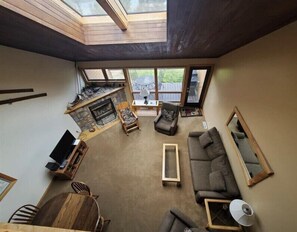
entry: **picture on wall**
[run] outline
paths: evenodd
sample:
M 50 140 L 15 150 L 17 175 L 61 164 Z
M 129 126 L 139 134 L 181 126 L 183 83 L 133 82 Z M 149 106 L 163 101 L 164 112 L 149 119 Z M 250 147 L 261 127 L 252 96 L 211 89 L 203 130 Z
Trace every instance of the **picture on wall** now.
M 2 173 L 0 173 L 0 202 L 9 191 L 15 183 L 17 180 L 13 178 Z

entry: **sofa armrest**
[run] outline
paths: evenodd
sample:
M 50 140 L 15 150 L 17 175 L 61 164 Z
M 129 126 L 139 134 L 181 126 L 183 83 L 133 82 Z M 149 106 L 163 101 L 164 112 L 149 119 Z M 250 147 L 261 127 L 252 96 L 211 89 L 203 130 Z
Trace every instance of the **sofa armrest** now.
M 172 208 L 170 211 L 171 213 L 190 228 L 197 228 L 197 226 L 189 217 L 184 214 L 179 210 L 176 208 Z
M 172 121 L 171 126 L 171 128 L 174 128 L 177 124 L 178 118 L 177 117 Z
M 189 135 L 187 136 L 192 137 L 198 137 L 204 133 L 205 132 L 197 131 L 192 131 L 194 132 L 189 132 Z
M 217 199 L 226 199 L 226 197 L 220 193 L 219 192 L 209 191 L 198 191 L 195 196 L 196 200 L 197 203 L 202 204 L 204 203 L 204 199 L 206 198 Z
M 159 228 L 159 232 L 166 232 L 170 231 L 170 229 L 172 226 L 175 219 L 174 215 L 169 211 L 167 211 L 162 220 L 161 224 Z
M 160 119 L 162 115 L 161 113 L 158 115 L 157 116 L 154 120 L 154 121 L 155 126 Z

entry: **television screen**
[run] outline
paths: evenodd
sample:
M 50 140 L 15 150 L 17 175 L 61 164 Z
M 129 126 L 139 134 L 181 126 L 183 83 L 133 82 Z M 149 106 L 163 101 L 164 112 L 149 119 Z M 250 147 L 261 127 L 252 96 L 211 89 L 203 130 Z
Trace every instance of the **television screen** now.
M 54 149 L 49 156 L 53 159 L 58 163 L 61 165 L 66 158 L 70 155 L 73 150 L 74 146 L 73 144 L 76 139 L 75 138 L 67 129 L 66 131 Z

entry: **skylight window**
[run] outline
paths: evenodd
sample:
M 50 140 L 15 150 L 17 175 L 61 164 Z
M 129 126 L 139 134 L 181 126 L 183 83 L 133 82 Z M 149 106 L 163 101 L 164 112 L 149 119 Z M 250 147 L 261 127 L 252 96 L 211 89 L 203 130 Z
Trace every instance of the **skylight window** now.
M 63 2 L 71 8 L 77 13 L 83 17 L 90 16 L 102 16 L 107 15 L 107 14 L 102 7 L 98 4 L 96 0 L 62 0 Z
M 127 14 L 149 13 L 158 12 L 163 12 L 167 11 L 167 0 L 119 0 L 125 10 Z
M 40 24 L 58 32 L 85 45 L 127 44 L 134 43 L 158 43 L 167 41 L 167 0 L 121 0 L 123 4 L 118 0 L 50 0 L 46 1 L 46 6 L 41 4 L 42 0 L 25 0 L 31 4 L 24 4 L 24 1 L 3 0 L 8 3 L 3 6 Z M 112 78 L 118 80 L 121 74 L 114 71 L 103 75 L 108 75 Z M 126 11 L 123 7 L 122 4 L 126 5 Z

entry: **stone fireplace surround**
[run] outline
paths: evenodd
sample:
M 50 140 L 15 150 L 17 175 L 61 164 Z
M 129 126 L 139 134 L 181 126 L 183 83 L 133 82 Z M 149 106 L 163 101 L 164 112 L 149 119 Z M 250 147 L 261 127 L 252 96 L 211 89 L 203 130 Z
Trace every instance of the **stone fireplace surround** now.
M 127 100 L 125 92 L 123 86 L 118 88 L 108 88 L 102 93 L 88 100 L 83 101 L 71 109 L 67 110 L 64 114 L 70 114 L 70 115 L 80 128 L 82 132 L 94 128 L 99 127 L 103 127 L 107 123 L 117 119 L 116 108 L 119 103 Z M 100 105 L 109 107 L 106 115 L 101 118 L 97 116 L 97 122 L 95 118 L 97 114 L 90 110 L 100 107 Z M 107 106 L 108 101 L 114 105 Z

